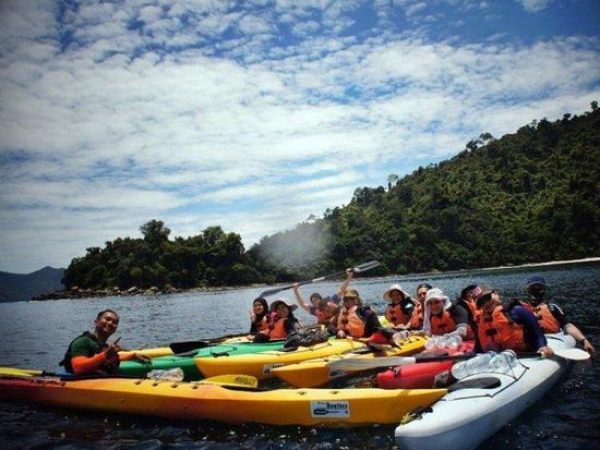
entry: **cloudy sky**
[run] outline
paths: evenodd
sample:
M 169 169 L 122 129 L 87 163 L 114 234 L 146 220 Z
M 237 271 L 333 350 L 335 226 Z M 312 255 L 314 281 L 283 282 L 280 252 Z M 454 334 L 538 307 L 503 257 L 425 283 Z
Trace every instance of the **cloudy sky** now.
M 538 118 L 558 119 L 565 113 L 582 114 L 600 95 L 600 3 L 596 0 L 229 0 L 33 1 L 0 0 L 0 271 L 27 273 L 45 266 L 66 267 L 73 257 L 85 255 L 85 249 L 122 236 L 140 237 L 139 226 L 151 219 L 162 219 L 175 236 L 197 235 L 208 226 L 221 225 L 225 230 L 240 233 L 247 249 L 263 236 L 289 228 L 313 215 L 321 218 L 326 208 L 348 204 L 356 187 L 385 185 L 389 174 L 405 175 L 420 167 L 449 158 L 464 149 L 465 143 L 487 131 L 498 137 Z

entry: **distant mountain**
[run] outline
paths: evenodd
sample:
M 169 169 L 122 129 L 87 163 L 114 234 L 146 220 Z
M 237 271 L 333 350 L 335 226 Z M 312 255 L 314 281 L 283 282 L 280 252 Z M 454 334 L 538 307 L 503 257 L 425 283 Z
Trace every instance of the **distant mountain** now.
M 64 275 L 64 269 L 57 269 L 47 266 L 37 271 L 27 274 L 16 274 L 4 272 L 0 272 L 0 302 L 24 301 L 29 300 L 34 296 L 51 291 L 64 289 L 62 282 Z

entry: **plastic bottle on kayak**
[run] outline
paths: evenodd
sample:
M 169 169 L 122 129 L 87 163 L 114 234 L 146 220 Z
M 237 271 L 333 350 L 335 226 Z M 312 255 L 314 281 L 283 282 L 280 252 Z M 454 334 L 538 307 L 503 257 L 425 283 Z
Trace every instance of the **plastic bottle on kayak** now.
M 158 369 L 154 369 L 147 373 L 147 378 L 155 380 L 180 381 L 184 380 L 184 373 L 182 369 L 178 367 L 175 368 L 162 370 Z
M 492 372 L 500 374 L 513 374 L 513 368 L 517 366 L 517 357 L 514 351 L 510 350 L 505 350 L 495 356 L 490 362 L 490 368 Z
M 451 372 L 455 379 L 460 380 L 470 375 L 482 373 L 490 372 L 490 363 L 495 356 L 497 356 L 495 352 L 488 352 L 476 356 L 467 360 L 459 362 L 452 367 Z
M 446 336 L 448 335 L 442 335 L 440 336 L 433 336 L 426 342 L 425 346 L 426 350 L 430 351 L 443 350 L 447 350 L 455 352 L 461 347 L 462 343 L 462 338 L 457 335 Z

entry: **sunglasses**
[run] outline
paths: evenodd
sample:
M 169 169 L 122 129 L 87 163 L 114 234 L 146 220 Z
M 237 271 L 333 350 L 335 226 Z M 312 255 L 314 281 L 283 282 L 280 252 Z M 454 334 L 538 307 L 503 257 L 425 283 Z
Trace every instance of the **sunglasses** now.
M 356 297 L 345 297 L 344 296 L 343 301 L 353 300 L 352 301 L 356 300 Z

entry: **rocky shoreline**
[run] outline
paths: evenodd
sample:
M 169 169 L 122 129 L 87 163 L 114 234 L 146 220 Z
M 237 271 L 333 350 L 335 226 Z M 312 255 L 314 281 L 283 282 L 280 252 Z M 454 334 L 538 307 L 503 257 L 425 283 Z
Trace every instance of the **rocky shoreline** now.
M 58 290 L 45 293 L 32 297 L 32 300 L 47 300 L 70 299 L 93 298 L 98 297 L 121 296 L 148 295 L 171 294 L 183 292 L 184 290 L 168 286 L 163 289 L 154 286 L 147 289 L 144 289 L 133 286 L 125 290 L 116 287 L 109 289 L 100 289 L 96 290 L 92 289 L 81 289 L 75 286 L 67 290 Z

